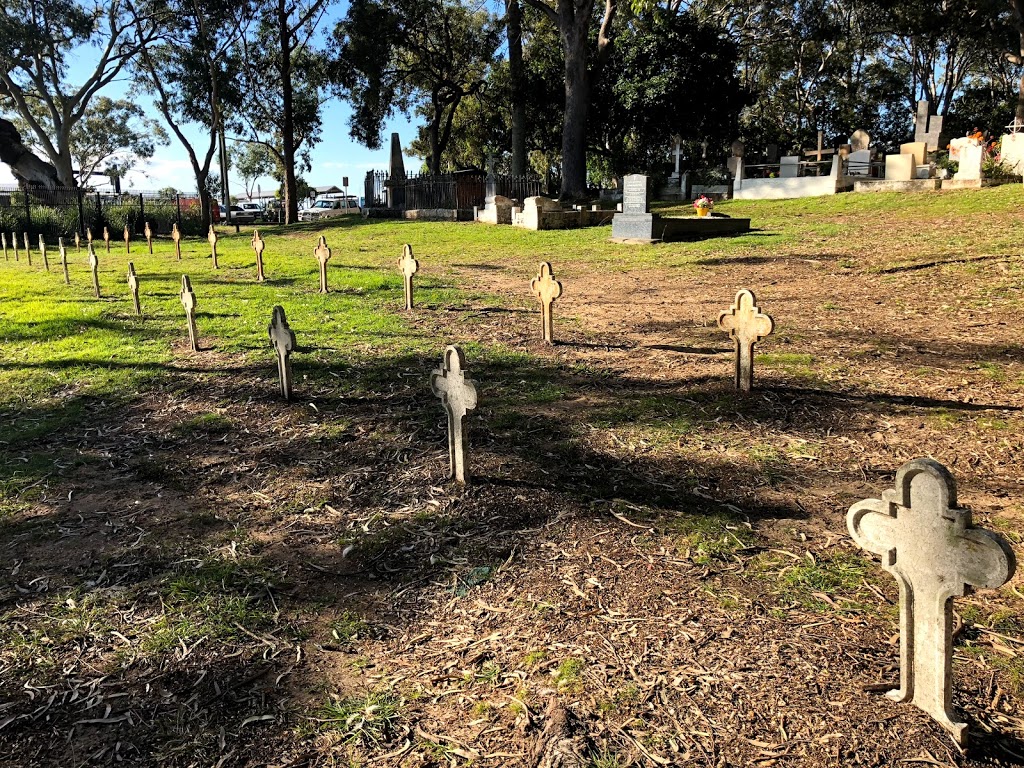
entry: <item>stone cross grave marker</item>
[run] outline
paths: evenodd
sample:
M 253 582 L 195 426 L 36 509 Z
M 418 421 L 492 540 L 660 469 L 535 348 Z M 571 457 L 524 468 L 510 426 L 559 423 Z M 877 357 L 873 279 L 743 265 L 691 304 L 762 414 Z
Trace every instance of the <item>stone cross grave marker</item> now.
M 445 349 L 443 366 L 432 372 L 430 381 L 432 392 L 440 398 L 447 413 L 450 468 L 449 477 L 464 485 L 467 481 L 466 462 L 466 439 L 465 418 L 468 411 L 477 408 L 477 393 L 475 382 L 465 377 L 465 356 L 457 346 L 449 346 Z
M 970 510 L 957 508 L 956 481 L 944 466 L 928 458 L 913 460 L 898 469 L 894 488 L 885 490 L 881 499 L 867 499 L 851 506 L 847 518 L 848 531 L 859 546 L 882 557 L 882 567 L 896 578 L 899 586 L 901 679 L 899 688 L 886 694 L 895 701 L 912 703 L 932 716 L 963 747 L 967 742 L 967 723 L 959 722 L 952 706 L 952 598 L 967 594 L 972 587 L 996 588 L 1009 581 L 1015 570 L 1015 560 L 1009 545 L 995 534 L 972 526 Z
M 23 243 L 27 258 L 28 265 L 32 267 L 32 260 L 30 244 L 29 236 L 27 232 L 23 232 Z
M 187 275 L 182 275 L 182 287 L 179 296 L 186 315 L 188 326 L 190 345 L 193 352 L 199 352 L 198 336 L 195 315 L 196 301 L 196 297 L 191 285 L 190 280 Z
M 412 310 L 414 301 L 413 292 L 413 277 L 419 268 L 419 264 L 418 260 L 414 258 L 412 248 L 410 244 L 405 244 L 403 250 L 403 256 L 398 260 L 398 265 L 402 272 L 404 277 L 404 283 L 405 305 L 406 310 Z
M 64 280 L 66 285 L 70 285 L 67 256 L 67 251 L 62 237 L 58 237 L 58 245 Z
M 12 241 L 15 258 L 16 261 L 20 261 L 19 248 L 19 242 L 16 233 L 12 231 L 11 234 Z
M 103 232 L 103 239 L 106 245 L 106 251 L 109 255 L 111 249 L 110 242 L 110 235 L 108 227 L 104 225 Z
M 9 261 L 8 254 L 8 245 L 7 240 L 6 233 L 0 233 L 0 239 L 2 239 L 2 247 L 5 261 Z
M 152 255 L 153 253 L 153 233 L 149 222 L 147 220 L 145 223 L 144 232 L 147 242 L 149 254 Z
M 328 293 L 327 274 L 327 263 L 331 257 L 331 249 L 327 246 L 325 237 L 322 234 L 319 238 L 317 246 L 314 250 L 314 254 L 319 262 L 320 270 L 320 287 L 319 291 L 322 295 Z
M 735 356 L 734 386 L 745 392 L 751 391 L 753 384 L 753 350 L 754 344 L 771 334 L 774 329 L 773 319 L 768 315 L 761 312 L 753 292 L 745 289 L 738 292 L 731 308 L 720 313 L 718 320 L 718 327 L 728 332 L 734 342 Z
M 257 274 L 256 278 L 257 282 L 263 282 L 266 280 L 264 272 L 263 258 L 263 254 L 265 247 L 265 242 L 260 236 L 258 230 L 254 230 L 254 234 L 251 243 L 253 249 L 255 253 L 257 270 Z
M 123 238 L 125 243 L 126 249 L 126 253 L 130 256 L 130 233 L 129 228 L 127 224 L 125 224 L 123 232 Z
M 268 328 L 271 343 L 277 355 L 277 360 L 281 395 L 286 400 L 290 400 L 292 392 L 292 374 L 290 356 L 296 346 L 296 338 L 288 323 L 283 307 L 278 305 L 273 308 L 272 320 Z
M 87 244 L 92 244 L 93 242 L 93 235 L 91 229 L 92 228 L 87 228 L 86 231 Z
M 177 260 L 182 260 L 180 243 L 181 235 L 177 222 L 174 222 L 172 226 L 172 232 L 171 236 L 174 243 Z
M 142 316 L 139 295 L 139 283 L 133 262 L 129 262 L 127 278 L 127 282 L 131 292 L 135 311 L 138 316 Z
M 76 253 L 80 253 L 81 241 L 80 235 L 77 229 L 74 235 L 74 240 L 76 248 Z
M 550 262 L 541 262 L 538 276 L 532 279 L 530 284 L 532 292 L 536 295 L 542 306 L 542 340 L 549 344 L 553 344 L 553 318 L 552 305 L 562 294 L 562 284 L 554 278 Z
M 92 242 L 88 243 L 89 262 L 93 283 L 95 298 L 101 298 L 98 274 L 98 258 L 94 250 Z
M 212 261 L 214 269 L 219 269 L 217 251 L 217 235 L 213 224 L 211 224 L 208 233 L 208 241 L 211 246 Z
M 46 271 L 49 271 L 49 266 L 46 246 L 44 236 L 40 233 L 38 242 L 40 254 L 41 254 Z

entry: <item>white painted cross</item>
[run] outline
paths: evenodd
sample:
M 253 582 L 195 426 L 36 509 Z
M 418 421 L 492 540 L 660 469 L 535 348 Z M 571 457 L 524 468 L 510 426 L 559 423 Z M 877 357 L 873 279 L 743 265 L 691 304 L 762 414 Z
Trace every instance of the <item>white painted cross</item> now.
M 734 342 L 735 354 L 735 365 L 734 384 L 737 389 L 748 392 L 753 388 L 753 350 L 754 344 L 771 334 L 774 329 L 774 321 L 769 315 L 761 313 L 753 293 L 745 288 L 737 293 L 733 305 L 729 310 L 721 312 L 718 319 L 718 324 L 721 329 L 728 332 Z
M 683 153 L 681 142 L 677 139 L 674 144 L 674 148 L 672 154 L 674 155 L 675 165 L 675 175 L 679 177 L 680 173 L 681 158 Z
M 893 489 L 884 491 L 881 499 L 868 499 L 853 505 L 846 516 L 849 532 L 859 546 L 882 557 L 882 567 L 896 578 L 900 590 L 901 687 L 886 694 L 897 702 L 911 702 L 932 716 L 962 747 L 967 743 L 967 724 L 957 721 L 952 705 L 952 598 L 966 594 L 971 587 L 996 588 L 1007 582 L 1016 570 L 1012 549 L 1000 537 L 971 525 L 971 511 L 957 507 L 955 480 L 946 468 L 932 459 L 916 459 L 899 468 Z
M 290 355 L 296 346 L 296 338 L 288 323 L 283 307 L 278 305 L 273 308 L 272 320 L 268 328 L 271 343 L 277 355 L 278 370 L 281 394 L 285 400 L 290 400 L 292 391 L 292 377 Z
M 448 416 L 448 428 L 450 468 L 449 477 L 463 484 L 467 483 L 466 460 L 466 439 L 465 418 L 468 411 L 477 408 L 477 393 L 475 382 L 465 377 L 465 358 L 461 350 L 455 346 L 449 346 L 445 349 L 443 366 L 432 372 L 430 381 L 432 392 L 440 398 Z
M 405 244 L 403 251 L 403 256 L 398 260 L 398 265 L 402 272 L 404 277 L 405 306 L 406 310 L 413 310 L 413 277 L 419 268 L 419 263 L 414 257 L 411 245 Z
M 553 344 L 553 315 L 552 308 L 553 302 L 562 295 L 562 284 L 554 278 L 551 263 L 542 261 L 539 268 L 538 276 L 531 280 L 531 289 L 542 305 L 542 339 L 549 344 Z
M 187 275 L 182 275 L 182 287 L 179 296 L 187 317 L 190 342 L 190 345 L 193 352 L 199 352 L 199 347 L 197 329 L 195 317 L 196 297 L 191 285 L 190 280 Z
M 331 257 L 331 249 L 327 246 L 325 237 L 322 234 L 319 238 L 317 246 L 314 250 L 314 254 L 319 263 L 320 269 L 320 293 L 324 294 L 328 293 L 327 275 L 327 263 Z

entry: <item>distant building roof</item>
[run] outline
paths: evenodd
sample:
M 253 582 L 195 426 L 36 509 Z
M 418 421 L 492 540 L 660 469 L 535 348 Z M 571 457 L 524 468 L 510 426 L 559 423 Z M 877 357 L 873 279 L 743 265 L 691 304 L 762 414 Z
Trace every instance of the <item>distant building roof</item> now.
M 314 189 L 318 195 L 329 194 L 335 194 L 342 193 L 343 189 L 333 185 L 328 186 L 318 186 L 314 187 Z

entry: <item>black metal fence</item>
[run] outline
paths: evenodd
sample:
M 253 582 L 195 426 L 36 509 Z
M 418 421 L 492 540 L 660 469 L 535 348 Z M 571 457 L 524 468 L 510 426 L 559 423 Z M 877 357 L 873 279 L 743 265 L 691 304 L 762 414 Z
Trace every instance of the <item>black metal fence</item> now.
M 113 238 L 118 238 L 126 225 L 133 234 L 142 234 L 148 221 L 154 234 L 169 234 L 175 221 L 183 234 L 202 235 L 201 205 L 198 196 L 162 196 L 148 191 L 121 194 L 94 192 L 78 188 L 32 189 L 26 190 L 16 186 L 0 186 L 0 231 L 29 234 L 33 241 L 40 235 L 53 242 L 58 237 L 70 237 L 76 231 L 83 235 L 88 227 L 99 238 L 105 225 Z
M 406 174 L 404 178 L 392 181 L 386 171 L 368 171 L 364 186 L 365 207 L 382 207 L 404 209 L 470 209 L 474 207 L 483 207 L 487 191 L 486 175 L 478 171 L 468 171 L 445 174 Z M 542 194 L 542 182 L 539 178 L 527 176 L 495 176 L 495 193 L 520 201 L 528 197 Z

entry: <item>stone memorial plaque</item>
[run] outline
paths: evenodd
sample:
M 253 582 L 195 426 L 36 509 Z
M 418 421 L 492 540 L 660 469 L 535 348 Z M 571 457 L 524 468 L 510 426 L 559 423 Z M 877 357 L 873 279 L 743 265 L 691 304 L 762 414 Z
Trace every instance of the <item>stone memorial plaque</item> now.
M 32 257 L 29 236 L 27 232 L 23 232 L 23 243 L 27 258 L 28 265 L 32 267 Z
M 398 260 L 398 265 L 403 274 L 404 280 L 405 306 L 406 310 L 413 310 L 413 277 L 419 268 L 419 263 L 414 257 L 411 245 L 406 244 L 403 249 L 403 256 Z
M 110 239 L 110 235 L 108 227 L 104 225 L 103 230 L 103 239 L 106 245 L 106 252 L 109 254 L 111 250 Z
M 147 220 L 145 223 L 144 234 L 146 238 L 148 247 L 148 251 L 151 256 L 153 253 L 153 233 L 149 222 Z
M 196 303 L 196 297 L 194 293 L 188 276 L 182 274 L 182 286 L 179 296 L 187 318 L 190 345 L 193 352 L 199 352 L 199 347 L 195 313 Z
M 296 338 L 288 323 L 283 307 L 279 306 L 273 307 L 272 320 L 268 328 L 271 345 L 276 350 L 281 395 L 286 400 L 290 400 L 292 392 L 292 376 L 290 356 L 296 346 Z
M 327 264 L 331 256 L 331 249 L 327 246 L 325 237 L 321 235 L 314 250 L 314 254 L 319 263 L 320 271 L 320 287 L 319 291 L 322 295 L 328 293 L 327 272 Z
M 265 247 L 265 242 L 260 236 L 258 230 L 254 230 L 254 234 L 251 243 L 253 249 L 255 253 L 257 272 L 256 278 L 257 282 L 263 282 L 266 280 L 264 272 L 263 258 L 263 254 Z
M 130 256 L 130 232 L 129 228 L 127 224 L 125 224 L 123 232 L 123 238 L 125 243 L 126 249 L 126 253 Z
M 211 224 L 208 233 L 208 241 L 211 247 L 211 256 L 214 270 L 219 269 L 217 250 L 217 242 L 218 238 L 213 224 Z
M 622 212 L 629 214 L 644 214 L 649 213 L 651 191 L 650 180 L 648 176 L 640 174 L 628 174 L 623 177 L 623 193 Z
M 44 236 L 40 233 L 38 243 L 39 249 L 46 271 L 49 271 L 49 265 L 47 251 Z
M 448 426 L 450 469 L 449 477 L 464 485 L 467 481 L 468 475 L 466 469 L 466 434 L 465 419 L 467 412 L 477 407 L 477 393 L 475 382 L 465 377 L 465 358 L 461 350 L 455 346 L 448 346 L 445 351 L 443 365 L 432 372 L 430 381 L 432 392 L 440 398 L 447 414 Z
M 761 312 L 753 292 L 745 289 L 737 293 L 733 305 L 729 310 L 721 312 L 718 319 L 718 325 L 722 330 L 727 331 L 734 342 L 735 365 L 734 384 L 737 389 L 746 392 L 751 391 L 753 384 L 753 350 L 755 343 L 770 335 L 774 329 L 773 319 L 768 315 Z
M 174 222 L 172 226 L 172 232 L 171 236 L 175 246 L 176 257 L 178 261 L 182 260 L 180 243 L 181 239 L 181 234 L 177 222 Z
M 92 243 L 90 242 L 88 246 L 89 262 L 94 290 L 95 298 L 101 298 L 99 279 L 98 276 L 98 258 L 96 254 Z
M 139 281 L 133 263 L 129 261 L 128 268 L 127 281 L 132 297 L 135 311 L 137 316 L 142 316 L 139 295 Z
M 972 526 L 970 510 L 957 508 L 956 481 L 944 466 L 928 458 L 914 460 L 899 468 L 893 489 L 884 490 L 881 499 L 868 499 L 853 505 L 847 515 L 849 533 L 859 546 L 882 558 L 882 567 L 897 579 L 900 598 L 900 687 L 886 694 L 895 701 L 912 703 L 932 716 L 962 747 L 967 745 L 967 724 L 959 721 L 952 707 L 952 599 L 967 594 L 971 588 L 998 588 L 1015 574 L 1015 558 L 1008 544 L 997 535 Z
M 530 286 L 533 293 L 537 296 L 542 308 L 542 340 L 549 344 L 553 344 L 553 315 L 552 308 L 553 304 L 562 294 L 562 284 L 554 278 L 551 263 L 542 261 L 539 268 L 538 276 L 532 279 Z
M 58 240 L 58 245 L 60 257 L 64 280 L 66 285 L 70 285 L 67 255 L 67 251 L 62 236 Z

